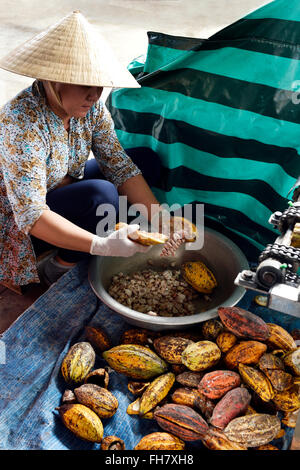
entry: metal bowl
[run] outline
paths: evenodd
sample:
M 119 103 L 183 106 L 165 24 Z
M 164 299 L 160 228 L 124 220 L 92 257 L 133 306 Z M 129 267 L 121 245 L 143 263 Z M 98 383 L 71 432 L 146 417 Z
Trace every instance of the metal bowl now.
M 184 244 L 179 248 L 174 257 L 160 257 L 161 245 L 154 246 L 146 253 L 138 253 L 131 257 L 107 257 L 93 256 L 89 268 L 89 280 L 91 287 L 97 296 L 109 307 L 130 324 L 140 327 L 157 331 L 171 329 L 184 329 L 217 316 L 217 310 L 219 306 L 235 306 L 243 296 L 245 292 L 244 288 L 234 285 L 234 281 L 238 273 L 249 268 L 247 259 L 236 245 L 226 237 L 212 229 L 206 228 L 204 235 L 204 244 L 202 250 L 186 250 Z M 201 260 L 215 275 L 218 285 L 211 296 L 211 303 L 203 300 L 195 301 L 196 311 L 201 312 L 189 316 L 173 317 L 151 316 L 131 309 L 119 303 L 107 293 L 112 276 L 121 272 L 125 274 L 151 268 L 157 270 L 162 270 L 166 268 L 166 264 L 175 263 L 175 268 L 180 266 L 183 262 Z M 150 266 L 148 262 L 150 260 L 154 264 Z

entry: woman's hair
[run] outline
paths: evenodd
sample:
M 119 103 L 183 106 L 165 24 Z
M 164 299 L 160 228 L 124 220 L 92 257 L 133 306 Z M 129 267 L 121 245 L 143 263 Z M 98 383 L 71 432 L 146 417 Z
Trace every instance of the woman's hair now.
M 60 97 L 55 87 L 54 82 L 49 81 L 44 79 L 43 84 L 47 91 L 49 91 L 59 107 L 63 109 L 63 105 Z

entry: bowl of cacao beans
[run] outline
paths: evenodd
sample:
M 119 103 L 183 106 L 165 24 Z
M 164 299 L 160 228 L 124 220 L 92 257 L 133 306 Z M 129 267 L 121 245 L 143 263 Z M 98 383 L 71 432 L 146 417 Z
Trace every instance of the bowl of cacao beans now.
M 89 268 L 89 283 L 96 296 L 114 312 L 119 315 L 130 324 L 156 331 L 186 328 L 218 316 L 218 306 L 231 307 L 237 304 L 245 294 L 245 289 L 233 283 L 239 272 L 249 269 L 248 261 L 238 246 L 225 236 L 210 228 L 205 228 L 202 249 L 191 249 L 192 243 L 181 245 L 172 256 L 161 256 L 162 248 L 160 244 L 152 246 L 146 253 L 137 253 L 130 257 L 108 257 L 92 256 Z

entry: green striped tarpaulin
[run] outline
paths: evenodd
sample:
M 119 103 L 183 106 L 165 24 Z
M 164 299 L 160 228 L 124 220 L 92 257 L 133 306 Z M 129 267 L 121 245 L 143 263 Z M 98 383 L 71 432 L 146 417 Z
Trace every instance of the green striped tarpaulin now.
M 148 147 L 159 153 L 163 166 L 163 174 L 159 187 L 151 188 L 161 203 L 186 205 L 204 203 L 205 224 L 222 232 L 235 241 L 251 257 L 255 257 L 269 243 L 274 242 L 278 234 L 267 221 L 274 211 L 287 209 L 287 195 L 300 173 L 300 47 L 300 5 L 298 0 L 277 0 L 250 14 L 207 39 L 177 37 L 155 32 L 148 32 L 148 48 L 145 60 L 134 60 L 128 68 L 141 84 L 140 89 L 121 89 L 113 91 L 108 98 L 107 105 L 113 117 L 117 134 L 124 148 Z

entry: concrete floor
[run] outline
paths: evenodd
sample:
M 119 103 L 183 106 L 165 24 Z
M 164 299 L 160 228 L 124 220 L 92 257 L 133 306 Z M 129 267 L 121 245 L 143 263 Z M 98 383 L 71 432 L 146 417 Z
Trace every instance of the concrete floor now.
M 7 52 L 46 28 L 74 10 L 79 9 L 86 17 L 110 43 L 120 61 L 126 65 L 134 58 L 146 53 L 147 49 L 147 31 L 156 31 L 175 35 L 205 38 L 263 5 L 270 2 L 261 0 L 75 0 L 52 0 L 46 3 L 39 0 L 0 0 L 0 57 L 4 56 Z M 14 293 L 0 286 L 0 334 L 43 292 L 38 285 L 22 296 Z M 33 80 L 4 71 L 0 69 L 0 107 L 20 91 L 31 84 Z M 106 90 L 105 99 L 110 90 Z

